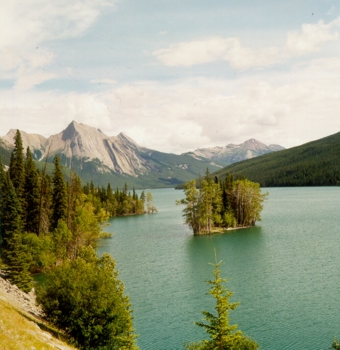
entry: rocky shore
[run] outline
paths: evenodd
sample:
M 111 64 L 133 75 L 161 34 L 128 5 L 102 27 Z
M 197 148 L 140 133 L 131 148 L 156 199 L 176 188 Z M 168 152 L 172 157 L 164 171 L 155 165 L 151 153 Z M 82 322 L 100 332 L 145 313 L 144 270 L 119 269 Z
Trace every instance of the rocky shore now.
M 29 293 L 22 292 L 17 286 L 13 285 L 3 278 L 4 274 L 0 271 L 0 349 L 18 349 L 39 350 L 43 349 L 48 350 L 75 350 L 75 348 L 60 340 L 54 331 L 50 332 L 48 323 L 44 321 L 42 309 L 36 304 L 36 295 L 34 289 Z
M 0 272 L 0 292 L 2 292 L 2 298 L 9 302 L 15 306 L 20 310 L 20 309 L 28 313 L 40 318 L 42 317 L 43 313 L 41 309 L 36 302 L 36 296 L 34 287 L 30 293 L 25 293 L 19 289 L 16 285 L 13 285 L 5 279 L 1 277 L 1 270 Z

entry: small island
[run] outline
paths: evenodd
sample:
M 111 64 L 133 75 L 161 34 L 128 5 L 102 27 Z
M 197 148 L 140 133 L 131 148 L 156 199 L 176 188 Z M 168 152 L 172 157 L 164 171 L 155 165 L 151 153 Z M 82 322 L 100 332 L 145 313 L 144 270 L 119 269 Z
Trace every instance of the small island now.
M 261 193 L 260 185 L 244 178 L 234 180 L 233 176 L 227 173 L 225 180 L 219 180 L 216 176 L 213 180 L 208 170 L 203 180 L 191 180 L 185 184 L 184 188 L 185 198 L 176 202 L 179 205 L 185 205 L 183 212 L 183 216 L 187 225 L 192 229 L 195 236 L 221 232 L 232 229 L 245 228 L 254 226 L 256 222 L 261 220 L 260 214 L 263 208 L 263 203 L 268 194 L 266 193 Z

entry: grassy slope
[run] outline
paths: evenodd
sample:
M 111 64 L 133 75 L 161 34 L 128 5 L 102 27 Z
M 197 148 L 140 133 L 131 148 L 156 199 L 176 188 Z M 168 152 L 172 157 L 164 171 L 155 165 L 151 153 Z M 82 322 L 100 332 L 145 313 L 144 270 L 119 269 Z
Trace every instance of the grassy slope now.
M 253 181 L 258 182 L 263 186 L 327 186 L 340 184 L 340 132 L 339 133 L 293 148 L 272 153 L 230 165 L 213 174 L 223 178 L 228 171 L 236 176 L 244 176 Z
M 30 349 L 43 350 L 60 348 L 58 349 L 76 349 L 61 341 L 51 334 L 49 333 L 51 332 L 56 335 L 58 332 L 32 316 L 29 316 L 21 312 L 12 305 L 0 291 L 0 349 L 12 350 L 23 349 Z M 41 328 L 48 330 L 44 332 Z

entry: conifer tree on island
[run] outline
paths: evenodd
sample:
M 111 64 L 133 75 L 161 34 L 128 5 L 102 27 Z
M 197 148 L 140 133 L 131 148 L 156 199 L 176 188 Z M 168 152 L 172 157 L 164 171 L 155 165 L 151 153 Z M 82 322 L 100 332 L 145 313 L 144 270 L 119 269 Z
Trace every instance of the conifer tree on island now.
M 246 179 L 241 179 L 236 181 L 228 174 L 225 181 L 212 180 L 209 172 L 204 179 L 200 181 L 200 189 L 197 188 L 196 180 L 191 180 L 185 184 L 184 189 L 185 198 L 176 202 L 177 205 L 185 205 L 183 211 L 183 215 L 185 222 L 193 231 L 194 235 L 209 234 L 215 231 L 222 231 L 229 228 L 246 227 L 254 226 L 256 222 L 261 220 L 260 214 L 263 208 L 263 203 L 267 196 L 267 193 L 262 194 L 259 184 L 250 181 Z

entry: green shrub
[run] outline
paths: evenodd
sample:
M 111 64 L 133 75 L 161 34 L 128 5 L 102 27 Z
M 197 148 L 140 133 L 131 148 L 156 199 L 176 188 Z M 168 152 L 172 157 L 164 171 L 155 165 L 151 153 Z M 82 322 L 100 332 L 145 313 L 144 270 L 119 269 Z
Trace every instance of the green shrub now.
M 47 281 L 45 285 L 38 289 L 38 301 L 41 305 L 48 319 L 57 326 L 63 329 L 76 345 L 83 349 L 138 349 L 133 343 L 136 337 L 133 332 L 129 299 L 123 295 L 124 285 L 118 278 L 118 272 L 115 268 L 115 261 L 110 255 L 105 254 L 99 259 L 92 248 L 84 248 L 77 259 L 68 261 L 50 271 L 47 275 Z

